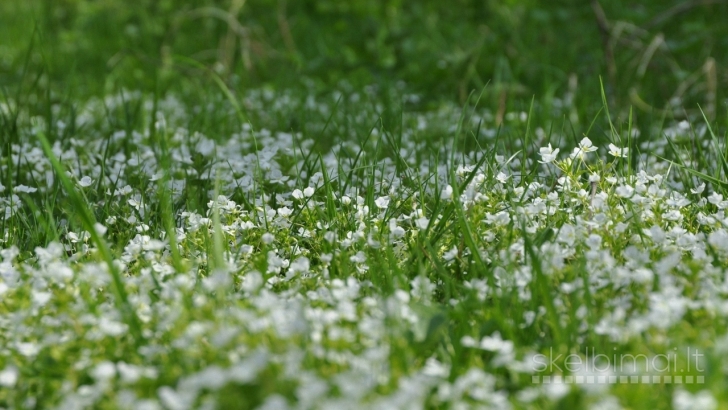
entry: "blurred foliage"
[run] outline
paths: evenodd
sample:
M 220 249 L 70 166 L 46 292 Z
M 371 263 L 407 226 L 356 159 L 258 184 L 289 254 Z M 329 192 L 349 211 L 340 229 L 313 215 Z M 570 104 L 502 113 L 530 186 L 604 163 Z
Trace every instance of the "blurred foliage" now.
M 140 89 L 180 87 L 179 77 L 194 78 L 204 74 L 199 66 L 208 67 L 235 88 L 296 85 L 304 77 L 330 87 L 345 80 L 354 86 L 403 82 L 427 99 L 455 98 L 462 102 L 471 91 L 486 88 L 489 97 L 530 100 L 531 95 L 547 98 L 562 95 L 578 84 L 577 99 L 593 102 L 599 91 L 599 76 L 603 77 L 612 102 L 619 106 L 635 105 L 645 110 L 664 107 L 671 99 L 679 105 L 708 104 L 711 97 L 720 110 L 728 80 L 728 46 L 728 2 L 717 0 L 630 1 L 601 1 L 608 31 L 601 31 L 592 2 L 569 0 L 454 0 L 450 1 L 356 0 L 134 0 L 3 0 L 0 4 L 0 86 L 9 87 L 26 75 L 41 85 L 53 84 L 78 95 L 94 95 L 117 88 Z

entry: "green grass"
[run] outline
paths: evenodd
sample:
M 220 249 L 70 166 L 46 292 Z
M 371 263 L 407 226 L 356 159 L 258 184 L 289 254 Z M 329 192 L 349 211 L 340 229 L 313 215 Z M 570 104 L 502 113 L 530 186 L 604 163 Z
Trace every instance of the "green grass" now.
M 725 45 L 724 3 L 707 4 L 673 16 L 657 1 L 636 7 L 604 2 L 615 58 L 610 69 L 591 7 L 528 1 L 439 4 L 435 2 L 138 2 L 68 0 L 61 2 L 2 2 L 0 11 L 0 51 L 0 408 L 186 409 L 191 408 L 330 408 L 659 409 L 726 408 L 728 230 L 726 224 L 728 161 L 725 62 L 716 50 Z M 541 383 L 545 376 L 567 378 L 567 383 Z M 635 355 L 649 361 L 631 369 Z

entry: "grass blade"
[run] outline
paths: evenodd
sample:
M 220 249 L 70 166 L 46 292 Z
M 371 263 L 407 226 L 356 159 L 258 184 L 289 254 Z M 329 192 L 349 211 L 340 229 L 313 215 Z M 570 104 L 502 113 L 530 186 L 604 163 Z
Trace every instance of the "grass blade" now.
M 138 346 L 143 343 L 140 321 L 129 302 L 121 272 L 116 264 L 110 247 L 103 237 L 98 233 L 95 227 L 97 222 L 83 195 L 78 192 L 70 178 L 66 175 L 66 171 L 60 161 L 55 155 L 47 137 L 41 131 L 37 135 L 46 156 L 50 161 L 55 172 L 81 219 L 84 229 L 90 233 L 91 237 L 107 267 L 112 278 L 112 287 L 115 305 L 120 312 Z

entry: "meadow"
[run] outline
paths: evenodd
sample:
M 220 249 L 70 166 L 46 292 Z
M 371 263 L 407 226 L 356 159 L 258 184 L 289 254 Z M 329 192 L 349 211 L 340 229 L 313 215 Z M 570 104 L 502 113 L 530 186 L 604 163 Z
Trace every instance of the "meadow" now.
M 625 4 L 618 2 L 475 1 L 427 2 L 238 0 L 176 1 L 6 1 L 0 3 L 0 409 L 701 409 L 728 409 L 728 87 L 728 27 L 722 24 L 728 5 L 722 1 Z

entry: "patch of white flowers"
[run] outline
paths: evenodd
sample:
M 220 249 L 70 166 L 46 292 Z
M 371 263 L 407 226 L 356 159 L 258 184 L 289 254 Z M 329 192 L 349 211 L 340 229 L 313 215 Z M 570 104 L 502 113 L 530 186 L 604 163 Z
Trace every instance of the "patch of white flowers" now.
M 261 408 L 523 408 L 564 397 L 572 386 L 532 386 L 533 358 L 550 341 L 584 343 L 592 336 L 619 348 L 644 339 L 657 350 L 685 346 L 680 330 L 702 317 L 724 323 L 728 313 L 728 221 L 724 196 L 703 183 L 682 191 L 664 165 L 650 159 L 640 171 L 617 172 L 630 155 L 628 148 L 610 144 L 606 152 L 585 136 L 566 158 L 550 143 L 538 149 L 537 177 L 529 181 L 516 173 L 521 165 L 498 155 L 479 168 L 476 154 L 449 168 L 416 157 L 432 158 L 413 131 L 438 119 L 419 114 L 411 118 L 412 130 L 404 132 L 399 161 L 409 161 L 407 179 L 392 158 L 379 161 L 364 174 L 354 162 L 340 161 L 345 149 L 337 147 L 320 159 L 329 168 L 305 167 L 301 159 L 312 144 L 300 135 L 245 126 L 222 142 L 172 125 L 183 123 L 184 109 L 172 98 L 161 101 L 156 126 L 170 137 L 171 169 L 163 169 L 146 133 L 115 131 L 108 142 L 93 138 L 53 146 L 83 194 L 95 200 L 89 207 L 106 207 L 109 216 L 92 228 L 101 236 L 123 242 L 114 264 L 122 272 L 123 302 L 108 266 L 99 262 L 97 244 L 65 214 L 58 240 L 36 249 L 20 249 L 14 238 L 37 206 L 33 201 L 56 190 L 54 171 L 34 141 L 12 146 L 10 160 L 0 163 L 4 173 L 16 163 L 28 163 L 20 179 L 36 185 L 0 186 L 0 334 L 0 407 L 168 409 L 182 410 L 230 405 L 229 395 Z M 206 210 L 186 209 L 173 217 L 174 229 L 154 225 L 162 191 L 174 202 L 186 198 L 192 181 L 206 181 Z M 671 398 L 674 408 L 716 408 L 716 401 L 709 389 L 692 393 L 677 388 Z M 594 408 L 620 408 L 619 401 L 608 389 L 586 392 Z M 124 139 L 137 148 L 135 152 L 109 152 L 103 169 L 98 164 L 107 143 L 119 145 Z M 266 92 L 249 96 L 248 107 L 262 112 Z M 91 126 L 99 106 L 91 103 L 79 118 Z M 311 100 L 304 104 L 326 117 L 332 106 Z M 42 384 L 43 398 L 27 393 Z M 431 180 L 413 188 L 408 180 Z M 146 180 L 143 187 L 130 185 L 140 177 Z M 32 369 L 48 365 L 48 375 Z M 690 330 L 712 337 L 709 329 Z M 510 121 L 524 121 L 521 115 L 510 115 Z M 728 356 L 718 356 L 725 369 Z

